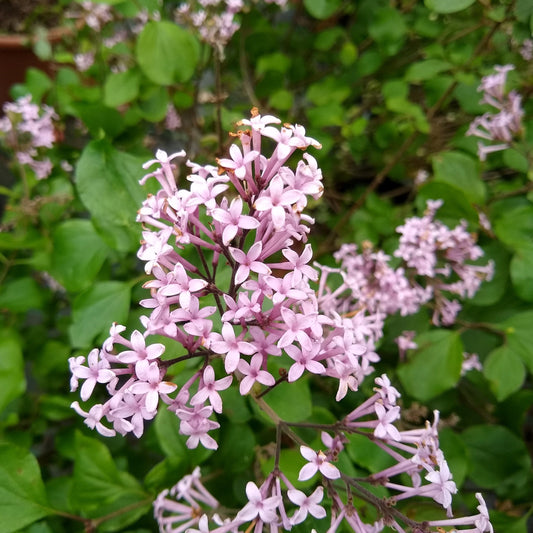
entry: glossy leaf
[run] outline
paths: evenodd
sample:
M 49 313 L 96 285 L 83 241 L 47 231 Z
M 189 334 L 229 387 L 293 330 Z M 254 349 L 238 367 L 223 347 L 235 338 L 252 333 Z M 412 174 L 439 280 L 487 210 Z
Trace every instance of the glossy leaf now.
M 170 85 L 176 82 L 186 82 L 193 76 L 199 57 L 199 46 L 197 40 L 191 33 L 179 26 L 168 21 L 151 21 L 146 24 L 138 38 L 136 46 L 136 56 L 141 68 L 148 78 L 155 83 L 163 85 Z
M 105 242 L 113 248 L 120 251 L 132 251 L 138 247 L 140 238 L 140 229 L 135 223 L 136 214 L 144 199 L 145 195 L 138 181 L 144 174 L 142 166 L 145 160 L 113 148 L 106 140 L 93 141 L 86 146 L 76 168 L 76 185 L 81 199 L 93 217 L 93 222 Z
M 4 443 L 0 445 L 0 517 L 0 533 L 9 533 L 17 531 L 42 518 L 53 513 L 53 510 L 49 507 L 38 462 L 32 454 L 11 444 Z
M 312 412 L 312 403 L 308 380 L 304 379 L 300 379 L 290 384 L 286 382 L 282 383 L 267 394 L 264 398 L 265 402 L 276 412 L 281 419 L 292 422 L 299 422 L 308 418 Z M 288 395 L 292 401 L 287 401 Z
M 109 248 L 98 234 L 89 220 L 74 219 L 68 220 L 57 226 L 52 235 L 53 246 L 51 267 L 50 274 L 69 291 L 78 292 L 90 286 L 93 282 L 107 256 Z
M 533 226 L 533 206 L 529 204 L 514 205 L 505 203 L 499 205 L 495 214 L 494 231 L 502 242 L 515 250 L 530 246 L 532 244 Z
M 446 71 L 451 68 L 451 64 L 446 61 L 438 59 L 429 59 L 411 64 L 405 75 L 405 79 L 410 82 L 418 82 L 431 79 L 438 74 Z
M 436 182 L 444 182 L 454 187 L 471 202 L 477 204 L 482 204 L 485 202 L 486 194 L 485 186 L 481 179 L 480 166 L 473 158 L 460 152 L 446 152 L 438 155 L 433 158 L 433 164 L 434 178 Z
M 24 365 L 21 341 L 19 337 L 14 330 L 5 328 L 0 330 L 0 412 L 14 399 L 23 394 L 26 388 L 26 381 L 24 371 Z
M 140 74 L 135 70 L 131 69 L 123 72 L 111 73 L 107 76 L 104 85 L 104 103 L 110 107 L 118 107 L 130 102 L 138 96 L 140 84 Z
M 533 311 L 526 311 L 521 313 L 517 313 L 499 325 L 503 330 L 506 336 L 507 346 L 519 355 L 528 368 L 529 372 L 533 374 L 533 344 L 531 341 L 531 333 L 533 325 Z
M 462 437 L 467 447 L 469 458 L 469 469 L 468 474 L 476 484 L 483 488 L 496 490 L 496 494 L 512 496 L 512 491 L 526 482 L 530 475 L 531 461 L 523 441 L 505 427 L 501 426 L 484 424 L 471 427 L 463 432 Z
M 517 353 L 507 346 L 501 346 L 490 353 L 483 366 L 483 372 L 485 376 L 491 384 L 491 388 L 499 402 L 503 401 L 511 394 L 520 389 L 524 381 L 526 373 L 523 362 Z
M 513 286 L 518 297 L 525 301 L 533 302 L 533 241 L 530 245 L 518 248 L 513 256 L 510 265 L 510 274 Z
M 130 288 L 128 284 L 116 281 L 108 281 L 94 284 L 91 288 L 77 296 L 74 300 L 72 314 L 72 324 L 69 329 L 69 333 L 73 347 L 87 348 L 91 346 L 99 335 L 105 338 L 113 322 L 126 323 L 130 301 Z
M 461 11 L 471 6 L 477 0 L 425 0 L 425 3 L 428 8 L 436 12 L 436 13 L 445 14 L 453 13 Z
M 461 192 L 456 187 L 440 181 L 430 181 L 421 187 L 416 199 L 416 204 L 419 211 L 423 212 L 425 208 L 427 200 L 443 199 L 444 203 L 437 213 L 437 218 L 451 226 L 458 224 L 462 219 L 472 222 L 477 223 L 479 217 L 476 211 L 471 204 Z
M 35 279 L 28 277 L 24 277 L 3 283 L 2 292 L 0 292 L 0 309 L 7 310 L 16 313 L 25 312 L 31 309 L 39 309 L 43 305 L 44 295 Z
M 458 333 L 447 330 L 433 330 L 417 336 L 415 340 L 419 347 L 412 358 L 405 364 L 399 367 L 398 372 L 400 380 L 410 395 L 422 401 L 426 401 L 455 386 L 459 379 L 463 355 L 463 346 Z
M 314 17 L 318 19 L 326 19 L 333 15 L 339 8 L 341 4 L 341 0 L 304 0 L 303 4 L 308 12 Z
M 78 432 L 75 439 L 76 451 L 74 466 L 74 474 L 71 498 L 75 507 L 83 511 L 92 518 L 99 518 L 109 516 L 109 520 L 105 520 L 101 530 L 110 531 L 115 531 L 134 521 L 141 515 L 147 512 L 150 507 L 150 497 L 135 478 L 126 472 L 119 470 L 113 460 L 109 450 L 106 446 L 95 438 L 87 437 Z

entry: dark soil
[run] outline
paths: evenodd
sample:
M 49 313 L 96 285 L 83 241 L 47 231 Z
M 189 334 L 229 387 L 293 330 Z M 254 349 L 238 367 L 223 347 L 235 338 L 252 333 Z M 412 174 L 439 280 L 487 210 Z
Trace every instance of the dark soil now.
M 58 0 L 0 0 L 0 33 L 30 33 L 32 29 L 38 26 L 43 26 L 49 28 L 56 26 L 60 19 L 60 15 L 64 8 Z

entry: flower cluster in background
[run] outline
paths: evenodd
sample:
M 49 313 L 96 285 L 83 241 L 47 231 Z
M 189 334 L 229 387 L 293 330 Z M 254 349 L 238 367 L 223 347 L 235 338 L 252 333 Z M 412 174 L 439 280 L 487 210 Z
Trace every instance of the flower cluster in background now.
M 462 306 L 457 299 L 450 300 L 447 293 L 463 298 L 472 298 L 484 280 L 491 280 L 493 273 L 494 263 L 490 261 L 485 265 L 471 264 L 483 255 L 481 248 L 475 244 L 475 237 L 466 230 L 466 221 L 452 229 L 433 218 L 443 201 L 429 201 L 423 217 L 411 217 L 395 230 L 400 234 L 399 245 L 393 255 L 403 260 L 399 267 L 391 267 L 391 257 L 379 250 L 374 252 L 371 244 L 364 246 L 360 254 L 354 244 L 345 244 L 334 256 L 340 264 L 339 268 L 323 268 L 324 281 L 319 285 L 326 290 L 320 297 L 320 306 L 345 315 L 356 313 L 374 315 L 377 323 L 387 316 L 399 313 L 404 316 L 416 313 L 422 305 L 432 301 L 434 306 L 433 324 L 452 325 Z M 331 274 L 341 275 L 342 281 L 333 291 L 328 288 L 327 277 Z
M 194 27 L 202 40 L 212 46 L 218 53 L 220 58 L 224 58 L 224 49 L 229 41 L 240 27 L 237 15 L 245 9 L 251 8 L 244 0 L 198 0 L 194 2 L 183 2 L 175 9 L 175 18 L 178 23 L 182 23 Z M 273 3 L 282 8 L 286 5 L 287 0 L 265 0 L 265 3 Z
M 497 112 L 489 112 L 475 118 L 466 133 L 497 144 L 490 144 L 478 143 L 478 153 L 480 160 L 484 161 L 489 153 L 506 149 L 523 131 L 522 118 L 524 114 L 521 95 L 514 90 L 506 91 L 507 73 L 515 69 L 513 65 L 495 66 L 496 72 L 483 78 L 478 90 L 484 93 L 481 102 L 486 103 L 495 108 Z
M 37 179 L 46 179 L 52 171 L 53 165 L 46 153 L 48 149 L 52 148 L 56 140 L 54 121 L 58 119 L 54 109 L 46 105 L 40 106 L 32 102 L 31 94 L 20 98 L 14 102 L 6 102 L 3 106 L 4 115 L 0 120 L 0 134 L 5 145 L 14 152 L 16 159 L 20 165 L 25 166 L 33 170 Z

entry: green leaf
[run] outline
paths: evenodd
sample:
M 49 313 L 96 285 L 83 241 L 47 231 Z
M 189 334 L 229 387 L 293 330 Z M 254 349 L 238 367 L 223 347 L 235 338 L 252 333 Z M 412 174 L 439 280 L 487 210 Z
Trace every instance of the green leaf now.
M 20 339 L 14 330 L 5 328 L 0 330 L 0 412 L 14 399 L 23 394 L 26 389 L 26 382 L 24 372 L 24 363 L 21 343 Z
M 155 83 L 163 85 L 170 85 L 177 82 L 186 82 L 192 78 L 199 58 L 199 44 L 195 37 L 185 29 L 169 21 L 150 21 L 145 26 L 138 38 L 136 45 L 136 56 L 140 66 L 148 78 Z
M 122 115 L 115 109 L 106 106 L 101 102 L 89 102 L 83 101 L 72 104 L 74 111 L 80 118 L 87 127 L 92 136 L 96 138 L 101 138 L 103 133 L 110 138 L 114 138 L 123 132 L 126 126 Z
M 417 62 L 410 65 L 405 75 L 405 80 L 411 82 L 417 82 L 431 79 L 438 74 L 448 70 L 451 68 L 451 64 L 446 61 L 439 59 L 428 59 L 423 61 Z
M 216 464 L 226 472 L 231 473 L 242 472 L 250 466 L 255 456 L 254 450 L 256 445 L 256 440 L 253 432 L 248 425 L 240 424 L 226 424 L 220 432 L 220 446 L 215 457 Z
M 516 533 L 531 533 L 527 526 L 531 516 L 531 510 L 519 518 L 515 516 L 511 516 L 507 512 L 491 510 L 490 515 L 492 524 L 495 532 Z
M 309 383 L 307 379 L 303 378 L 291 383 L 284 382 L 277 386 L 264 396 L 265 401 L 278 415 L 281 419 L 291 422 L 300 422 L 309 418 L 312 413 L 312 401 L 309 387 Z M 292 399 L 287 402 L 287 398 Z
M 24 277 L 12 280 L 3 284 L 2 292 L 0 294 L 0 309 L 7 310 L 16 313 L 23 313 L 31 309 L 40 309 L 43 304 L 44 296 L 42 290 L 34 279 L 30 277 Z
M 510 168 L 516 170 L 520 172 L 527 173 L 530 167 L 529 162 L 527 158 L 524 154 L 513 148 L 507 148 L 503 153 L 502 157 L 505 165 Z
M 491 389 L 500 403 L 513 393 L 520 389 L 524 381 L 526 373 L 523 362 L 518 354 L 509 347 L 504 345 L 493 350 L 485 361 L 483 367 L 483 373 L 490 383 Z
M 279 89 L 281 90 L 274 91 L 270 96 L 268 100 L 269 106 L 275 109 L 283 111 L 287 111 L 291 109 L 293 105 L 294 98 L 292 92 L 284 89 Z
M 513 256 L 510 265 L 510 274 L 512 282 L 516 295 L 524 301 L 533 302 L 533 243 L 529 244 L 531 245 L 518 248 Z
M 499 206 L 498 210 L 495 212 L 494 231 L 503 243 L 515 250 L 528 247 L 533 243 L 532 239 L 533 231 L 533 208 L 530 204 L 516 205 L 508 207 L 504 204 Z
M 75 442 L 75 457 L 73 483 L 71 497 L 74 507 L 81 510 L 88 516 L 92 518 L 110 516 L 101 527 L 101 531 L 114 531 L 134 521 L 148 510 L 150 505 L 150 495 L 145 492 L 139 482 L 131 475 L 118 469 L 107 446 L 96 439 L 84 436 L 81 432 L 77 432 Z
M 512 496 L 512 491 L 527 481 L 531 467 L 531 461 L 523 441 L 505 427 L 487 424 L 470 427 L 463 432 L 462 436 L 467 448 L 469 456 L 469 475 L 476 484 L 483 488 L 495 490 L 497 494 Z
M 335 102 L 331 102 L 327 104 L 319 107 L 313 107 L 307 110 L 307 114 L 309 121 L 314 129 L 324 128 L 334 126 L 342 126 L 346 119 L 345 110 L 343 106 Z
M 321 19 L 326 19 L 333 15 L 339 8 L 341 4 L 341 0 L 304 0 L 304 5 L 307 10 L 314 18 Z
M 494 304 L 499 301 L 506 291 L 508 278 L 510 254 L 506 248 L 497 240 L 494 240 L 483 248 L 484 254 L 482 260 L 478 261 L 484 264 L 491 260 L 494 262 L 494 273 L 493 278 L 489 281 L 484 281 L 475 295 L 470 301 L 473 305 L 486 306 Z
M 117 107 L 130 102 L 136 98 L 139 94 L 140 78 L 139 73 L 134 69 L 130 69 L 126 71 L 115 73 L 112 72 L 108 74 L 104 84 L 104 104 L 110 107 Z
M 506 336 L 507 346 L 516 353 L 517 353 L 528 368 L 529 372 L 533 374 L 533 344 L 531 341 L 531 333 L 533 326 L 533 311 L 526 311 L 521 313 L 517 313 L 499 325 L 504 331 Z
M 338 41 L 344 37 L 345 33 L 344 29 L 337 26 L 327 28 L 317 34 L 314 40 L 313 45 L 314 49 L 322 51 L 326 51 L 331 49 L 336 43 Z
M 123 251 L 131 251 L 137 248 L 140 240 L 140 228 L 135 222 L 137 211 L 145 198 L 144 192 L 138 182 L 144 174 L 142 167 L 144 160 L 130 154 L 116 150 L 107 140 L 91 141 L 84 149 L 76 168 L 76 185 L 82 201 L 92 215 L 94 225 L 106 243 L 116 250 Z
M 485 186 L 481 178 L 480 166 L 476 160 L 469 156 L 460 152 L 445 152 L 438 155 L 433 158 L 433 164 L 434 178 L 436 182 L 444 182 L 458 189 L 464 195 L 466 199 L 473 203 L 482 204 L 485 202 L 486 194 Z
M 229 387 L 229 388 L 219 392 L 222 399 L 224 407 L 224 415 L 228 417 L 233 423 L 241 423 L 246 422 L 250 419 L 252 415 L 247 403 L 247 398 L 241 395 L 237 387 Z
M 156 464 L 147 474 L 144 480 L 145 486 L 154 490 L 159 491 L 175 484 L 177 480 L 188 474 L 189 467 L 186 461 L 184 461 L 179 458 L 166 458 L 163 460 Z
M 69 335 L 73 347 L 86 348 L 91 346 L 97 336 L 102 335 L 106 337 L 112 322 L 124 323 L 127 319 L 130 302 L 130 288 L 128 284 L 118 281 L 96 282 L 92 287 L 75 298 L 72 312 L 73 322 L 69 329 Z
M 53 83 L 49 76 L 44 72 L 31 66 L 26 72 L 25 85 L 26 89 L 26 94 L 31 93 L 33 102 L 40 102 L 45 93 L 53 87 Z
M 314 104 L 317 106 L 325 106 L 331 103 L 341 103 L 350 95 L 351 91 L 350 86 L 339 84 L 339 80 L 334 77 L 328 76 L 321 80 L 310 85 L 306 93 L 306 97 Z
M 401 49 L 408 29 L 405 20 L 400 11 L 390 7 L 384 7 L 380 8 L 376 8 L 368 28 L 369 35 L 373 38 L 388 55 L 393 55 Z
M 473 4 L 477 0 L 424 0 L 425 5 L 430 9 L 438 13 L 443 14 L 453 13 L 464 10 Z
M 167 89 L 163 87 L 155 87 L 143 92 L 142 98 L 138 103 L 139 114 L 145 119 L 151 122 L 158 122 L 164 119 L 167 113 L 169 98 Z
M 0 517 L 0 533 L 9 533 L 14 532 L 54 512 L 49 508 L 44 486 L 42 480 L 38 462 L 32 454 L 11 444 L 4 443 L 0 445 Z
M 372 438 L 359 434 L 352 434 L 348 436 L 349 443 L 346 446 L 349 457 L 357 464 L 366 469 L 371 473 L 375 473 L 385 469 L 395 464 L 394 459 L 387 453 L 375 444 Z
M 400 380 L 407 391 L 411 396 L 422 401 L 426 401 L 455 386 L 459 379 L 463 357 L 463 348 L 459 333 L 447 330 L 433 330 L 421 334 L 415 338 L 418 348 L 410 361 L 399 367 L 398 372 Z
M 69 291 L 77 292 L 89 287 L 93 282 L 107 256 L 109 249 L 98 234 L 89 220 L 72 219 L 64 222 L 56 227 L 52 235 L 53 247 L 50 274 Z
M 289 69 L 291 65 L 291 61 L 288 56 L 280 52 L 274 52 L 276 53 L 262 55 L 258 60 L 257 64 L 255 69 L 258 76 L 262 76 L 269 71 L 273 71 L 282 73 L 286 73 Z

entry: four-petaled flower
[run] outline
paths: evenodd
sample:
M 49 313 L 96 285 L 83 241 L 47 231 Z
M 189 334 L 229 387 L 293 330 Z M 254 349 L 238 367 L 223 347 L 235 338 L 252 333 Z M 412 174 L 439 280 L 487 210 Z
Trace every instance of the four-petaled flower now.
M 300 451 L 303 457 L 309 462 L 300 470 L 298 480 L 301 481 L 306 481 L 312 477 L 319 471 L 325 477 L 329 479 L 337 479 L 341 477 L 339 469 L 327 460 L 327 456 L 322 451 L 316 452 L 310 448 L 304 445 L 300 446 Z
M 277 496 L 272 496 L 265 498 L 261 493 L 256 484 L 252 482 L 248 482 L 246 486 L 246 494 L 249 502 L 237 513 L 236 521 L 247 522 L 252 520 L 258 516 L 263 523 L 271 523 L 275 521 L 277 517 L 276 509 L 281 502 L 281 497 Z
M 289 489 L 287 492 L 289 499 L 299 508 L 290 520 L 293 525 L 303 522 L 307 517 L 308 513 L 319 519 L 326 517 L 326 510 L 318 504 L 322 501 L 323 495 L 323 487 L 319 485 L 312 494 L 308 496 L 302 491 L 295 489 Z

